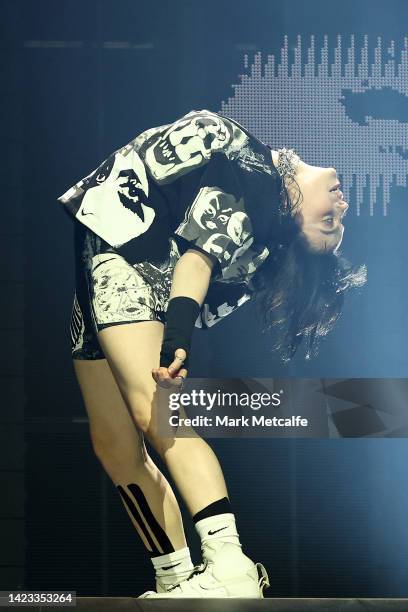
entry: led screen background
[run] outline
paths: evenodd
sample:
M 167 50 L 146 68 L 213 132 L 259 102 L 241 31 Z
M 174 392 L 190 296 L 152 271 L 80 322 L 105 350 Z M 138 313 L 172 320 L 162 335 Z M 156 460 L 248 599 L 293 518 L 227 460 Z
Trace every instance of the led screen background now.
M 208 333 L 196 331 L 190 375 L 212 377 L 407 378 L 407 113 L 407 4 L 393 0 L 386 3 L 345 0 L 341 3 L 266 0 L 145 2 L 94 0 L 85 3 L 2 0 L 5 30 L 1 52 L 3 83 L 2 275 L 3 283 L 1 374 L 3 402 L 1 436 L 2 485 L 9 493 L 0 510 L 0 579 L 2 588 L 72 589 L 83 595 L 131 595 L 143 591 L 152 576 L 150 564 L 113 487 L 92 452 L 85 410 L 74 377 L 69 351 L 69 325 L 74 291 L 72 226 L 55 199 L 118 148 L 144 129 L 171 121 L 194 108 L 205 108 L 230 115 L 273 147 L 294 147 L 309 164 L 336 167 L 349 205 L 342 251 L 351 261 L 368 265 L 368 285 L 348 296 L 342 317 L 314 360 L 306 363 L 300 354 L 287 366 L 271 352 L 267 337 L 261 333 L 250 303 Z M 215 440 L 211 442 L 222 463 L 245 550 L 268 567 L 273 578 L 273 596 L 408 596 L 406 440 L 391 439 L 293 440 Z M 182 506 L 194 560 L 198 562 L 199 546 L 186 510 Z

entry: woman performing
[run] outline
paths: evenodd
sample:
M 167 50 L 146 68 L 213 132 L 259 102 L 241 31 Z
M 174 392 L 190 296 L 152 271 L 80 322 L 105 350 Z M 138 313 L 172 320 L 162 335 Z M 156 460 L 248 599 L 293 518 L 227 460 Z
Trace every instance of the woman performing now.
M 365 284 L 366 266 L 353 267 L 338 253 L 344 230 L 341 220 L 347 209 L 334 168 L 308 166 L 292 149 L 273 150 L 234 120 L 207 110 L 193 110 L 173 123 L 145 130 L 127 145 L 111 154 L 99 167 L 57 199 L 74 222 L 76 283 L 70 330 L 74 368 L 88 414 L 93 450 L 116 487 L 130 518 L 150 556 L 156 576 L 156 591 L 148 591 L 139 597 L 225 597 L 260 598 L 269 582 L 265 568 L 244 554 L 220 464 L 211 447 L 200 437 L 163 437 L 158 434 L 157 417 L 160 393 L 179 390 L 187 373 L 193 329 L 208 329 L 252 298 L 267 329 L 275 332 L 272 347 L 287 361 L 291 359 L 303 340 L 307 358 L 316 353 L 318 340 L 328 333 L 341 313 L 345 290 Z M 203 564 L 193 566 L 186 541 L 179 506 L 170 484 L 147 452 L 145 440 L 153 447 L 163 461 L 188 508 L 201 542 Z

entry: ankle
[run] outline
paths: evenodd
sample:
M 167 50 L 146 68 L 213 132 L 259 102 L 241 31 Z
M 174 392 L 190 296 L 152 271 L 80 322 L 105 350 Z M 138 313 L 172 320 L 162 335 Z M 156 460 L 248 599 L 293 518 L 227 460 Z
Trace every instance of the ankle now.
M 184 579 L 193 571 L 194 567 L 191 559 L 189 547 L 187 546 L 183 548 L 163 555 L 150 558 L 156 573 L 156 580 L 167 586 L 179 582 Z

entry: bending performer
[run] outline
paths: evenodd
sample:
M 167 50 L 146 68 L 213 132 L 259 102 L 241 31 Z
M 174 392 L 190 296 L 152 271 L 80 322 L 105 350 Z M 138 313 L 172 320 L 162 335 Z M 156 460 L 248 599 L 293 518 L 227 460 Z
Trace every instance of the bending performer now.
M 156 576 L 156 591 L 148 591 L 140 597 L 262 597 L 269 576 L 261 563 L 255 563 L 243 552 L 234 514 L 219 461 L 208 443 L 198 436 L 165 438 L 158 434 L 157 415 L 160 394 L 180 386 L 188 373 L 193 328 L 209 329 L 252 298 L 266 330 L 274 329 L 272 348 L 289 361 L 303 342 L 307 359 L 317 352 L 319 339 L 329 332 L 340 314 L 346 290 L 365 283 L 366 266 L 352 267 L 339 252 L 344 230 L 342 219 L 348 207 L 339 188 L 336 169 L 310 166 L 291 149 L 273 150 L 233 119 L 205 110 L 191 111 L 173 123 L 148 129 L 109 156 L 99 167 L 57 199 L 74 223 L 76 282 L 70 329 L 73 364 L 89 419 L 93 450 L 116 487 L 129 517 L 150 556 Z M 159 454 L 185 502 L 202 543 L 203 564 L 193 567 L 184 533 L 179 506 L 171 486 L 147 451 L 145 440 Z

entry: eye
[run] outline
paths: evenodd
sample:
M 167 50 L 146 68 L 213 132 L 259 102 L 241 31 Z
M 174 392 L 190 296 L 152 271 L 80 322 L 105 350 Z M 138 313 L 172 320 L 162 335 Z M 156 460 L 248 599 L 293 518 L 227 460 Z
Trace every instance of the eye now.
M 333 225 L 334 217 L 328 217 L 324 219 L 323 218 L 323 222 L 327 225 L 331 226 Z

